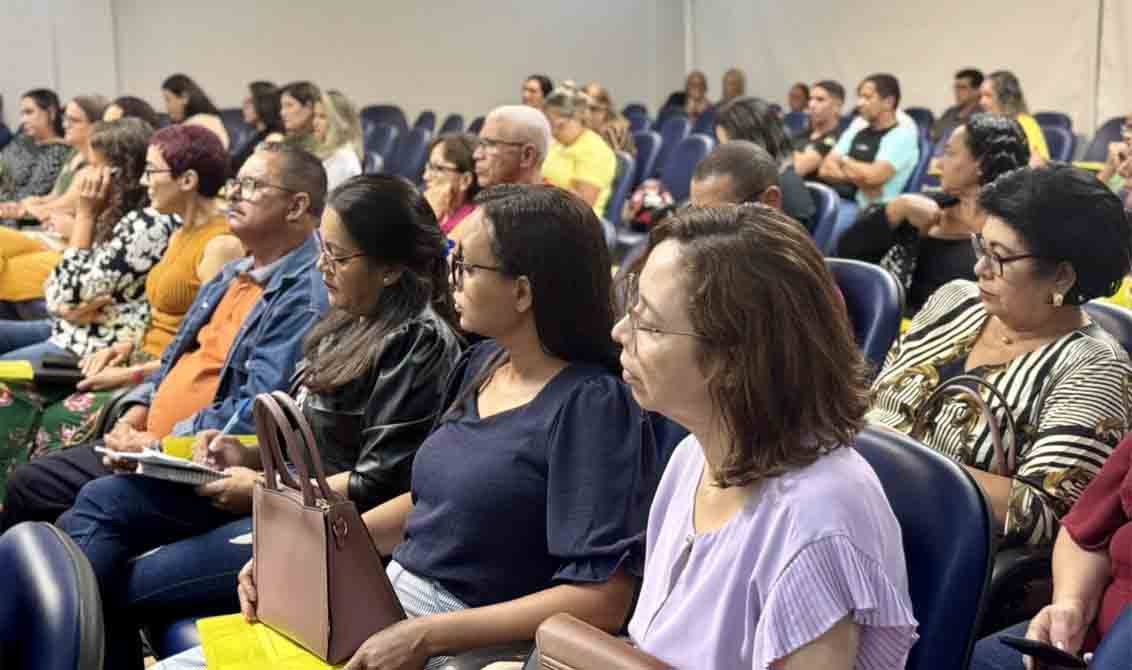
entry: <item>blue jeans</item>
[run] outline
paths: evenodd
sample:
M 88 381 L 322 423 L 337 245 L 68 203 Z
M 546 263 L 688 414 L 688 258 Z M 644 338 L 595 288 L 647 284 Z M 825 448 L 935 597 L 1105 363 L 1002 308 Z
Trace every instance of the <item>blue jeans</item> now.
M 67 353 L 63 349 L 47 341 L 52 331 L 52 322 L 48 319 L 30 321 L 8 320 L 0 321 L 0 359 L 7 360 L 34 360 L 42 357 L 43 353 Z
M 1008 635 L 1024 637 L 1030 621 L 1025 621 L 977 641 L 973 649 L 969 670 L 1020 670 L 1024 668 L 1022 654 L 1014 649 L 999 642 L 998 638 L 1003 635 Z
M 137 631 L 138 624 L 168 621 L 192 615 L 201 616 L 238 610 L 235 575 L 251 556 L 251 544 L 230 542 L 235 537 L 250 532 L 251 520 L 213 508 L 210 499 L 197 496 L 193 487 L 135 475 L 112 475 L 93 480 L 84 486 L 71 509 L 58 519 L 57 525 L 71 536 L 89 559 L 99 584 L 106 619 L 106 645 L 105 668 L 141 668 Z

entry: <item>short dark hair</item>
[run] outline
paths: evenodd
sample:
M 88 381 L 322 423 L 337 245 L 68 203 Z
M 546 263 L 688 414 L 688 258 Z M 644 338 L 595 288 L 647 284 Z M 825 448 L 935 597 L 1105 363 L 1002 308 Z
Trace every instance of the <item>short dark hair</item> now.
M 121 96 L 113 101 L 111 104 L 119 108 L 122 112 L 122 118 L 137 118 L 147 123 L 153 128 L 159 128 L 162 126 L 159 115 L 149 103 L 135 96 Z
M 619 372 L 618 352 L 610 334 L 614 323 L 610 269 L 612 261 L 601 224 L 591 207 L 571 192 L 553 186 L 509 184 L 486 189 L 475 199 L 481 206 L 484 220 L 490 229 L 492 250 L 506 275 L 528 277 L 534 294 L 534 318 L 541 346 L 552 355 L 568 362 L 582 362 L 600 365 Z
M 554 87 L 552 80 L 547 76 L 543 74 L 531 74 L 523 81 L 529 81 L 534 80 L 538 83 L 544 97 L 548 96 L 553 91 Z
M 869 82 L 873 83 L 878 95 L 882 98 L 894 98 L 894 109 L 899 108 L 901 97 L 901 91 L 899 81 L 894 75 L 886 73 L 877 73 L 868 76 L 862 80 L 861 84 Z
M 20 98 L 30 98 L 37 107 L 47 112 L 51 118 L 51 123 L 56 135 L 61 136 L 64 134 L 62 118 L 62 107 L 59 99 L 55 92 L 49 89 L 42 88 L 26 91 Z M 96 121 L 100 119 L 93 119 Z
M 280 89 L 271 82 L 263 81 L 254 81 L 249 84 L 249 91 L 257 118 L 264 124 L 267 132 L 283 132 L 284 128 L 280 114 Z
M 791 86 L 791 90 L 796 89 L 801 89 L 804 96 L 809 97 L 809 86 L 803 82 L 797 82 Z
M 729 140 L 746 140 L 762 146 L 778 163 L 792 155 L 793 148 L 781 119 L 763 99 L 746 96 L 729 100 L 716 111 L 715 125 L 725 130 Z
M 1020 235 L 1031 253 L 1038 257 L 1049 269 L 1061 262 L 1068 262 L 1076 271 L 1077 281 L 1064 297 L 1066 304 L 1079 305 L 1097 297 L 1113 295 L 1132 267 L 1132 230 L 1120 198 L 1088 172 L 1064 163 L 1053 162 L 1038 168 L 1025 167 L 1003 175 L 982 189 L 978 203 L 988 214 L 1000 219 Z
M 719 487 L 743 486 L 807 466 L 831 450 L 850 443 L 863 425 L 869 397 L 865 360 L 856 343 L 849 317 L 824 259 L 805 229 L 781 212 L 760 204 L 683 210 L 652 229 L 649 240 L 649 253 L 667 239 L 679 242 L 690 297 L 688 304 L 693 331 L 704 335 L 697 352 L 702 368 L 712 371 L 708 390 L 734 440 L 715 474 Z
M 228 173 L 228 155 L 220 140 L 214 132 L 201 126 L 184 124 L 174 124 L 155 132 L 150 139 L 150 144 L 157 147 L 170 169 L 173 176 L 178 176 L 189 170 L 193 170 L 197 174 L 199 194 L 206 197 L 213 197 L 217 195 L 224 184 Z
M 977 88 L 981 85 L 984 79 L 984 74 L 979 69 L 973 68 L 966 68 L 959 71 L 955 74 L 955 79 L 967 79 L 970 83 L 972 87 Z
M 284 85 L 279 91 L 280 97 L 284 94 L 288 95 L 304 105 L 312 105 L 322 99 L 322 93 L 319 87 L 313 83 L 308 81 L 299 81 Z
M 177 95 L 187 97 L 184 115 L 186 119 L 198 114 L 206 114 L 219 115 L 218 109 L 199 85 L 187 75 L 178 73 L 170 76 L 162 84 L 162 89 L 167 90 Z
M 472 201 L 479 192 L 480 188 L 475 170 L 474 152 L 479 142 L 478 136 L 467 133 L 445 133 L 435 138 L 430 144 L 428 150 L 429 156 L 437 145 L 443 145 L 446 158 L 458 168 L 460 172 L 470 174 L 473 179 L 465 195 L 468 202 Z
M 337 213 L 344 227 L 361 252 L 378 263 L 403 268 L 398 281 L 383 290 L 374 313 L 361 318 L 336 308 L 314 326 L 304 341 L 304 383 L 316 392 L 330 391 L 365 377 L 380 356 L 380 350 L 370 357 L 357 355 L 363 351 L 373 351 L 373 344 L 418 315 L 430 304 L 438 317 L 454 327 L 457 319 L 448 282 L 447 245 L 432 209 L 418 189 L 404 178 L 386 175 L 361 175 L 349 179 L 329 193 L 327 205 Z
M 738 140 L 717 146 L 702 160 L 696 165 L 692 178 L 697 181 L 724 176 L 730 178 L 732 187 L 731 202 L 736 204 L 754 202 L 770 186 L 778 185 L 778 163 L 766 150 L 755 143 L 743 140 Z
M 314 155 L 293 143 L 283 142 L 266 142 L 257 147 L 256 152 L 265 152 L 279 155 L 282 159 L 276 176 L 282 183 L 281 185 L 298 192 L 306 193 L 310 199 L 309 213 L 315 217 L 320 217 L 325 206 L 328 182 L 326 173 L 321 160 Z
M 813 88 L 821 88 L 830 94 L 831 96 L 843 101 L 845 100 L 845 89 L 839 82 L 827 79 L 819 81 L 813 84 Z
M 978 161 L 980 170 L 980 185 L 985 185 L 993 181 L 1003 174 L 1028 165 L 1031 154 L 1028 141 L 1022 128 L 1015 119 L 1002 115 L 986 113 L 979 113 L 971 116 L 964 125 L 966 129 L 966 146 L 974 158 Z

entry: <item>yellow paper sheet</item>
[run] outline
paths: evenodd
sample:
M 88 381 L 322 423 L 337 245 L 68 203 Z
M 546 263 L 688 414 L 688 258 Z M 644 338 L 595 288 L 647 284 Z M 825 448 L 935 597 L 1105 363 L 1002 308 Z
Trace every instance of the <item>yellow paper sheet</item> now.
M 17 360 L 13 361 L 0 361 L 0 381 L 33 381 L 34 377 L 34 371 L 30 361 L 22 360 Z
M 247 624 L 240 613 L 197 620 L 197 626 L 209 670 L 259 670 L 269 668 L 275 670 L 329 670 L 343 666 L 332 666 L 262 624 Z
M 192 446 L 195 440 L 195 436 L 171 436 L 162 439 L 161 443 L 163 452 L 169 455 L 181 458 L 188 459 L 192 458 Z M 254 446 L 258 444 L 258 439 L 256 435 L 234 435 L 242 443 L 249 446 Z

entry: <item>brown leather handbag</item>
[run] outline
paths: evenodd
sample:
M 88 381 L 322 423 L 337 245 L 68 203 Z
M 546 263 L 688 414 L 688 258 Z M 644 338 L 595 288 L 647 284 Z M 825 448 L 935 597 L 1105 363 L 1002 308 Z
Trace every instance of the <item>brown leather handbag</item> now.
M 959 375 L 938 386 L 919 408 L 909 435 L 915 439 L 922 441 L 927 433 L 935 428 L 936 416 L 942 408 L 942 401 L 949 396 L 965 399 L 984 418 L 990 435 L 994 456 L 990 472 L 1010 478 L 1015 473 L 1018 429 L 1009 404 L 1001 392 L 983 378 L 973 375 Z M 976 389 L 984 389 L 990 397 L 998 401 L 1002 408 L 1006 426 L 1004 432 L 988 403 Z M 1044 392 L 1037 403 L 1040 407 Z
M 540 625 L 536 633 L 536 642 L 540 670 L 587 670 L 608 669 L 629 670 L 668 670 L 671 666 L 622 640 L 567 614 L 561 613 L 548 618 Z
M 285 393 L 260 394 L 254 402 L 254 416 L 266 480 L 256 485 L 253 495 L 253 538 L 254 576 L 258 591 L 257 616 L 265 624 L 333 665 L 347 660 L 369 636 L 406 617 L 388 579 L 377 550 L 353 502 L 330 490 L 309 425 L 294 402 Z M 283 443 L 299 478 L 292 477 L 279 446 Z M 312 483 L 308 462 L 315 472 Z

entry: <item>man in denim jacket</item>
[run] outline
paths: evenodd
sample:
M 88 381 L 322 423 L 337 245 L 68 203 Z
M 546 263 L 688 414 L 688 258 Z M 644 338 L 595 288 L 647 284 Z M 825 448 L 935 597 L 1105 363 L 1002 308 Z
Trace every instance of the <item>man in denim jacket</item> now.
M 239 178 L 229 185 L 229 224 L 250 255 L 232 263 L 201 289 L 172 342 L 163 352 L 161 369 L 127 395 L 122 404 L 129 408 L 104 440 L 107 447 L 121 451 L 137 451 L 169 435 L 189 435 L 225 426 L 242 402 L 264 392 L 284 390 L 301 355 L 303 337 L 328 308 L 326 291 L 316 264 L 319 246 L 313 234 L 326 199 L 327 179 L 319 159 L 289 145 L 269 143 L 256 152 L 240 170 Z M 91 443 L 62 451 L 21 466 L 11 475 L 0 530 L 27 519 L 53 521 L 71 506 L 80 488 L 87 482 L 110 472 Z M 251 411 L 244 411 L 233 426 L 232 433 L 254 433 Z

